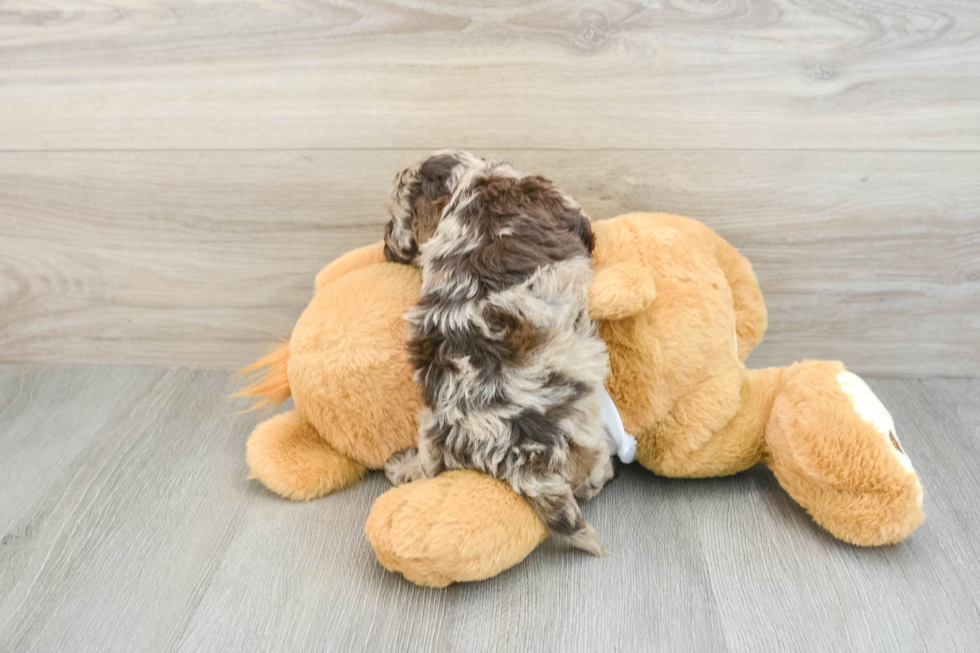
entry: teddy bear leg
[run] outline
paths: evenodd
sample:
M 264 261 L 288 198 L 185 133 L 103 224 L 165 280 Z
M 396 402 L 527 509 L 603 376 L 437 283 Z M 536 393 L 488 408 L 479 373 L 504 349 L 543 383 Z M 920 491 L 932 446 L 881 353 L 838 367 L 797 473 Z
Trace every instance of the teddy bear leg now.
M 867 385 L 837 362 L 806 361 L 783 370 L 784 387 L 775 399 L 765 433 L 767 461 L 781 485 L 818 523 L 840 539 L 857 545 L 870 546 L 896 543 L 908 536 L 924 519 L 921 484 L 909 458 L 902 449 L 891 416 Z
M 366 467 L 336 450 L 324 441 L 314 428 L 294 410 L 282 413 L 257 425 L 248 440 L 246 458 L 253 478 L 259 479 L 268 489 L 288 499 L 302 501 L 320 497 L 355 484 L 365 477 Z
M 390 571 L 400 573 L 416 584 L 431 587 L 444 587 L 454 582 L 482 580 L 493 576 L 519 563 L 545 539 L 549 531 L 537 517 L 525 499 L 518 495 L 505 483 L 478 472 L 467 470 L 446 472 L 434 478 L 415 481 L 390 490 L 377 499 L 367 520 L 365 530 L 381 564 Z

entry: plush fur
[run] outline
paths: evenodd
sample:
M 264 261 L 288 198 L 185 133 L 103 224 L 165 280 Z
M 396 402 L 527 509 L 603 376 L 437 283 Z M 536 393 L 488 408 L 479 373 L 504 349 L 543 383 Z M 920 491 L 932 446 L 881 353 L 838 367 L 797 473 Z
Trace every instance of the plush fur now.
M 239 371 L 239 376 L 245 376 L 257 373 L 257 378 L 244 388 L 232 395 L 237 398 L 246 398 L 255 400 L 250 410 L 277 406 L 287 400 L 291 394 L 287 373 L 287 368 L 290 348 L 288 340 L 280 343 L 267 355 Z
M 433 479 L 411 484 L 418 490 L 408 495 L 389 491 L 379 497 L 367 521 L 366 529 L 374 541 L 392 544 L 378 549 L 379 561 L 388 568 L 402 570 L 409 580 L 429 587 L 443 587 L 453 582 L 480 580 L 500 572 L 520 562 L 548 536 L 549 530 L 537 517 L 529 504 L 504 482 L 478 472 L 465 470 L 446 472 Z
M 341 453 L 325 443 L 319 432 L 296 411 L 289 411 L 280 414 L 258 425 L 247 442 L 246 457 L 253 478 L 261 478 L 271 490 L 282 496 L 297 501 L 309 500 L 351 486 L 362 480 L 367 471 L 363 464 Z
M 841 540 L 865 546 L 903 541 L 923 521 L 922 487 L 911 465 L 886 434 L 864 418 L 838 381 L 842 363 L 807 361 L 783 368 L 746 370 L 742 363 L 766 330 L 766 309 L 750 264 L 702 223 L 664 214 L 633 214 L 593 224 L 596 242 L 592 263 L 597 274 L 590 290 L 590 316 L 597 318 L 610 355 L 611 373 L 606 383 L 627 427 L 638 439 L 637 461 L 648 469 L 668 476 L 699 477 L 732 474 L 764 461 L 785 489 L 822 526 Z M 381 244 L 345 256 L 327 268 L 348 270 L 322 287 L 292 333 L 288 356 L 288 379 L 294 396 L 301 396 L 291 428 L 257 429 L 250 441 L 249 461 L 254 474 L 266 485 L 288 497 L 305 498 L 332 490 L 332 478 L 349 479 L 353 461 L 370 469 L 379 469 L 390 454 L 414 443 L 422 402 L 404 348 L 401 316 L 419 297 L 421 279 L 412 268 L 384 261 Z M 501 483 L 467 470 L 396 487 L 378 499 L 367 522 L 367 534 L 382 564 L 422 585 L 443 586 L 450 582 L 487 578 L 520 561 L 539 543 L 543 525 L 521 498 Z M 252 439 L 280 438 L 279 446 L 263 445 L 276 456 L 253 455 Z M 290 435 L 308 425 L 320 436 L 291 444 Z M 336 459 L 309 453 L 308 447 L 344 454 Z

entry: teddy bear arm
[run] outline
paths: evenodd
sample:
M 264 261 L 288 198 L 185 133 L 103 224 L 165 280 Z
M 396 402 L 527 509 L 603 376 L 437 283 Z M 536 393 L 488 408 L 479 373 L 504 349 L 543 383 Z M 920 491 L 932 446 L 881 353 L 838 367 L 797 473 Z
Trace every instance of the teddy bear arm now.
M 320 271 L 315 277 L 315 288 L 317 292 L 329 283 L 350 272 L 373 264 L 386 262 L 384 254 L 384 241 L 379 242 L 348 252 L 332 262 Z
M 400 573 L 416 584 L 431 587 L 444 587 L 454 582 L 474 581 L 489 578 L 519 563 L 550 533 L 525 500 L 504 483 L 479 472 L 466 470 L 446 472 L 434 478 L 415 481 L 390 490 L 377 499 L 367 520 L 365 530 L 380 562 L 390 571 Z
M 293 410 L 275 416 L 256 426 L 246 444 L 246 458 L 252 477 L 261 481 L 267 488 L 283 497 L 297 501 L 313 499 L 355 484 L 364 478 L 367 470 L 363 465 L 333 448 L 318 434 L 314 427 Z
M 640 261 L 624 261 L 601 268 L 597 271 L 589 292 L 590 318 L 594 320 L 619 320 L 636 315 L 647 309 L 654 301 L 657 295 L 653 274 Z

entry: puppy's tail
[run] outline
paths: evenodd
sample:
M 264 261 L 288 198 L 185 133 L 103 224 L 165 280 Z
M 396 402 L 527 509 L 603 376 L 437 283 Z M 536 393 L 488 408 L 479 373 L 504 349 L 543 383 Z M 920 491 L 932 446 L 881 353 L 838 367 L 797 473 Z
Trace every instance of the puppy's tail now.
M 291 395 L 287 372 L 287 368 L 289 357 L 289 340 L 284 340 L 269 354 L 241 370 L 238 374 L 243 376 L 258 373 L 252 383 L 232 395 L 233 397 L 255 399 L 255 404 L 248 410 L 253 410 L 263 407 L 274 408 L 288 399 Z
M 540 519 L 556 534 L 573 546 L 599 557 L 606 557 L 611 554 L 600 544 L 596 533 L 590 524 L 586 521 L 568 484 L 558 474 L 543 480 L 537 477 L 534 492 L 521 492 L 525 497 Z

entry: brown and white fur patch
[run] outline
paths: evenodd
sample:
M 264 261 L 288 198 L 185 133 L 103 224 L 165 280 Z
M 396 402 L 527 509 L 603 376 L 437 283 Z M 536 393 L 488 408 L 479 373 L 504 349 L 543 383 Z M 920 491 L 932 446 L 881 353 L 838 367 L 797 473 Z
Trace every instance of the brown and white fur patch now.
M 447 469 L 476 469 L 506 481 L 526 499 L 549 528 L 575 546 L 597 555 L 608 555 L 583 517 L 577 501 L 592 498 L 613 475 L 611 456 L 601 420 L 602 387 L 608 371 L 608 354 L 588 315 L 588 289 L 593 278 L 591 263 L 593 236 L 588 216 L 550 181 L 538 176 L 523 176 L 508 165 L 483 161 L 463 151 L 444 151 L 425 158 L 396 175 L 389 208 L 392 218 L 385 231 L 387 259 L 422 266 L 422 296 L 406 317 L 411 329 L 409 351 L 426 407 L 422 414 L 418 448 L 397 452 L 386 462 L 386 474 L 394 484 L 432 477 Z

